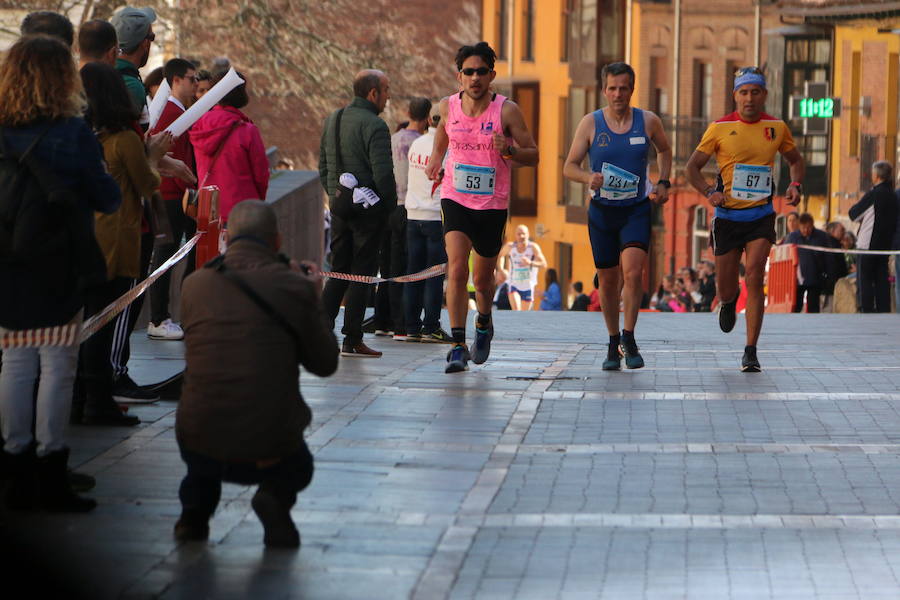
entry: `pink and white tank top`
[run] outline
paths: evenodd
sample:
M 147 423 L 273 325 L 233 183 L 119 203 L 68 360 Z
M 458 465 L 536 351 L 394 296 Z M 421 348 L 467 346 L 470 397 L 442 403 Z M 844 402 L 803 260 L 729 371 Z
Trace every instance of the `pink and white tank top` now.
M 448 116 L 445 126 L 449 139 L 449 143 L 441 194 L 442 198 L 450 199 L 468 208 L 479 210 L 509 208 L 510 165 L 493 146 L 493 135 L 495 131 L 502 131 L 501 112 L 505 97 L 496 93 L 487 109 L 477 117 L 469 117 L 462 111 L 462 93 L 449 97 Z M 511 144 L 512 140 L 506 139 Z

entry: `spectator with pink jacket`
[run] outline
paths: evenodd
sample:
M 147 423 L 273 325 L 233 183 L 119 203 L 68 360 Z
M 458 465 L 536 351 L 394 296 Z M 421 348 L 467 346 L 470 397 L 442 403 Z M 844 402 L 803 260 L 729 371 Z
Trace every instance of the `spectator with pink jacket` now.
M 198 180 L 201 186 L 215 185 L 219 187 L 219 213 L 222 221 L 226 223 L 231 209 L 239 202 L 249 199 L 265 200 L 269 178 L 268 160 L 260 133 L 255 124 L 240 110 L 250 102 L 245 83 L 232 90 L 211 110 L 197 121 L 190 131 L 190 137 L 195 153 Z M 216 79 L 221 79 L 223 72 Z

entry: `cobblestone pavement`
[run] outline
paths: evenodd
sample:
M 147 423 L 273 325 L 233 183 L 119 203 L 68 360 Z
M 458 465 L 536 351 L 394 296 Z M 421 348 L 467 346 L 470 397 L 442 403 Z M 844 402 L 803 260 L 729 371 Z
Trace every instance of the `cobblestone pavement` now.
M 74 462 L 99 480 L 93 494 L 101 505 L 90 516 L 22 516 L 34 538 L 61 551 L 94 598 L 519 599 L 897 599 L 900 595 L 900 320 L 896 315 L 767 315 L 759 355 L 764 372 L 744 375 L 738 368 L 743 347 L 743 319 L 731 335 L 719 333 L 714 315 L 642 314 L 637 336 L 648 367 L 616 374 L 599 371 L 606 347 L 600 315 L 581 313 L 504 313 L 496 315 L 497 335 L 490 361 L 463 374 L 443 374 L 446 346 L 370 340 L 386 354 L 379 360 L 342 359 L 338 374 L 326 380 L 303 374 L 302 389 L 316 416 L 307 437 L 316 457 L 316 476 L 293 511 L 304 541 L 300 552 L 264 551 L 261 526 L 250 508 L 251 488 L 226 484 L 208 544 L 175 545 L 170 534 L 180 510 L 176 490 L 184 471 L 173 435 L 175 403 L 132 408 L 146 423 L 134 430 L 79 427 L 72 430 Z M 182 368 L 180 343 L 150 342 L 136 334 L 132 373 L 139 382 L 158 380 Z

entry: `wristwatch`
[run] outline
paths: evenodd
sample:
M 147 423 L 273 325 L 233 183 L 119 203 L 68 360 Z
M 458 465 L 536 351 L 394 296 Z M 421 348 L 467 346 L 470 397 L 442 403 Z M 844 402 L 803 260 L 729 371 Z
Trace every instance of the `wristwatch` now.
M 796 187 L 799 194 L 802 196 L 803 192 L 803 188 L 801 182 L 794 181 L 789 184 L 788 188 L 792 187 Z
M 706 189 L 704 193 L 704 194 L 707 198 L 711 197 L 712 194 L 717 192 L 718 191 L 715 186 L 709 185 Z
M 657 181 L 657 185 L 662 185 L 669 189 L 671 188 L 671 184 L 670 180 L 666 179 L 660 179 Z

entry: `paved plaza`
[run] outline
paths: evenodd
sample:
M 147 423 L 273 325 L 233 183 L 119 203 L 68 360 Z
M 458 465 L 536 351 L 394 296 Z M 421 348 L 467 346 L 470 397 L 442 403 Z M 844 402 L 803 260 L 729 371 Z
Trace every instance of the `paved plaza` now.
M 342 359 L 337 375 L 323 380 L 303 373 L 301 389 L 315 416 L 307 437 L 316 458 L 316 475 L 292 512 L 303 538 L 300 551 L 265 551 L 261 525 L 250 507 L 253 488 L 225 484 L 208 543 L 175 544 L 171 532 L 180 510 L 176 492 L 184 471 L 174 437 L 174 401 L 130 409 L 145 422 L 136 429 L 77 427 L 72 430 L 73 463 L 97 479 L 95 512 L 76 516 L 24 515 L 15 521 L 38 547 L 53 548 L 56 564 L 88 598 L 436 599 L 895 599 L 900 597 L 900 317 L 896 315 L 767 315 L 759 352 L 763 373 L 742 374 L 743 317 L 732 334 L 721 334 L 713 314 L 642 314 L 637 338 L 648 367 L 637 371 L 601 372 L 606 336 L 598 313 L 496 313 L 497 334 L 490 361 L 463 374 L 444 375 L 446 346 L 366 339 L 385 354 L 380 360 Z M 149 342 L 141 331 L 134 336 L 132 375 L 141 383 L 160 380 L 183 368 L 180 342 Z

